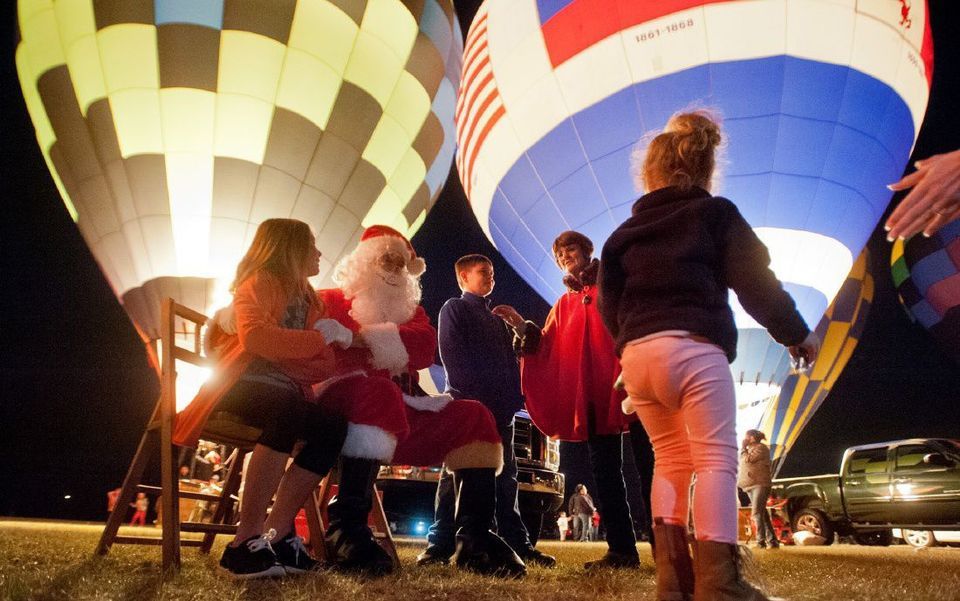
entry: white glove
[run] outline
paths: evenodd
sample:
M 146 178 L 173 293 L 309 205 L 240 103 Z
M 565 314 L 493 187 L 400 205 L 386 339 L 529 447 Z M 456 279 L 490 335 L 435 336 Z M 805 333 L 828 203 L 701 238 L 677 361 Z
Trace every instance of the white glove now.
M 235 312 L 232 303 L 220 309 L 215 312 L 212 318 L 218 325 L 223 332 L 229 335 L 233 335 L 237 334 L 237 330 Z
M 353 341 L 353 335 L 352 331 L 335 320 L 327 318 L 318 320 L 314 325 L 314 329 L 320 332 L 324 337 L 329 345 L 336 344 L 345 349 L 350 347 Z

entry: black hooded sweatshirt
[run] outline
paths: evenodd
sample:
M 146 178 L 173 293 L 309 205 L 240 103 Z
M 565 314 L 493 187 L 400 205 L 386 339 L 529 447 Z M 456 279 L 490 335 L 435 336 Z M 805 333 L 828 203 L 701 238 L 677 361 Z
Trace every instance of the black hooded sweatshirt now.
M 632 216 L 613 232 L 603 247 L 598 287 L 600 314 L 615 340 L 618 356 L 628 342 L 660 331 L 685 330 L 708 339 L 722 348 L 731 363 L 736 357 L 737 332 L 732 311 L 728 303 L 728 289 L 732 287 L 746 311 L 768 330 L 777 342 L 789 346 L 800 344 L 810 332 L 793 301 L 769 267 L 770 259 L 768 251 L 732 202 L 697 187 L 685 191 L 678 187 L 666 187 L 642 196 L 632 207 Z

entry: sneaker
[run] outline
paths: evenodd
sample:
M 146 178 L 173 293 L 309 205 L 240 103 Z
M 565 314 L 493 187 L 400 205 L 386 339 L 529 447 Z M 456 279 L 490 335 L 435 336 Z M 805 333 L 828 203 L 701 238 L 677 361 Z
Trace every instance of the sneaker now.
M 312 558 L 309 554 L 303 538 L 292 533 L 286 537 L 272 543 L 272 547 L 276 555 L 277 562 L 282 566 L 286 574 L 302 574 L 317 569 L 320 563 Z
M 556 558 L 540 551 L 533 547 L 532 546 L 519 555 L 524 562 L 528 564 L 532 564 L 547 568 L 552 568 L 556 566 L 557 562 Z
M 263 536 L 254 536 L 247 539 L 237 546 L 227 546 L 220 561 L 220 567 L 234 578 L 239 579 L 247 579 L 282 576 L 286 573 L 283 567 L 277 562 L 277 558 L 270 544 L 269 539 Z

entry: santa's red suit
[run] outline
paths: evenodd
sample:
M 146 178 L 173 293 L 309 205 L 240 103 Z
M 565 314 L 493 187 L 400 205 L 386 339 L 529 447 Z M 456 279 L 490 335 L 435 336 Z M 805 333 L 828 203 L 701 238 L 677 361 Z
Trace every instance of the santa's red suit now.
M 332 318 L 353 332 L 365 346 L 336 350 L 337 375 L 318 387 L 319 402 L 326 404 L 345 416 L 349 421 L 347 437 L 342 450 L 344 456 L 378 460 L 382 462 L 415 465 L 433 465 L 444 463 L 452 472 L 464 468 L 501 468 L 503 455 L 500 437 L 491 413 L 479 402 L 468 400 L 454 400 L 448 395 L 427 396 L 416 384 L 419 370 L 431 366 L 437 347 L 437 333 L 422 307 L 413 303 L 405 314 L 401 309 L 399 323 L 386 321 L 360 324 L 353 309 L 355 298 L 366 293 L 365 286 L 349 298 L 342 288 L 322 290 L 317 293 L 325 308 L 325 317 Z M 387 244 L 402 240 L 392 236 L 382 236 L 360 244 Z

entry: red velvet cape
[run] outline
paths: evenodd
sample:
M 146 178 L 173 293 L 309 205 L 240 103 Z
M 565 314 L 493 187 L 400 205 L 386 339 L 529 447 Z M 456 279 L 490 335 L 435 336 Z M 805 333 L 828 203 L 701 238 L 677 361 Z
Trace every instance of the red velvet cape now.
M 597 308 L 596 286 L 591 285 L 578 292 L 570 290 L 560 297 L 548 316 L 537 353 L 521 358 L 521 378 L 527 409 L 538 428 L 550 437 L 567 441 L 586 441 L 589 434 L 615 434 L 623 431 L 629 418 L 622 413 L 621 402 L 626 397 L 625 392 L 614 390 L 613 385 L 621 370 L 612 338 L 604 326 Z M 589 428 L 591 413 L 593 417 L 593 429 Z

